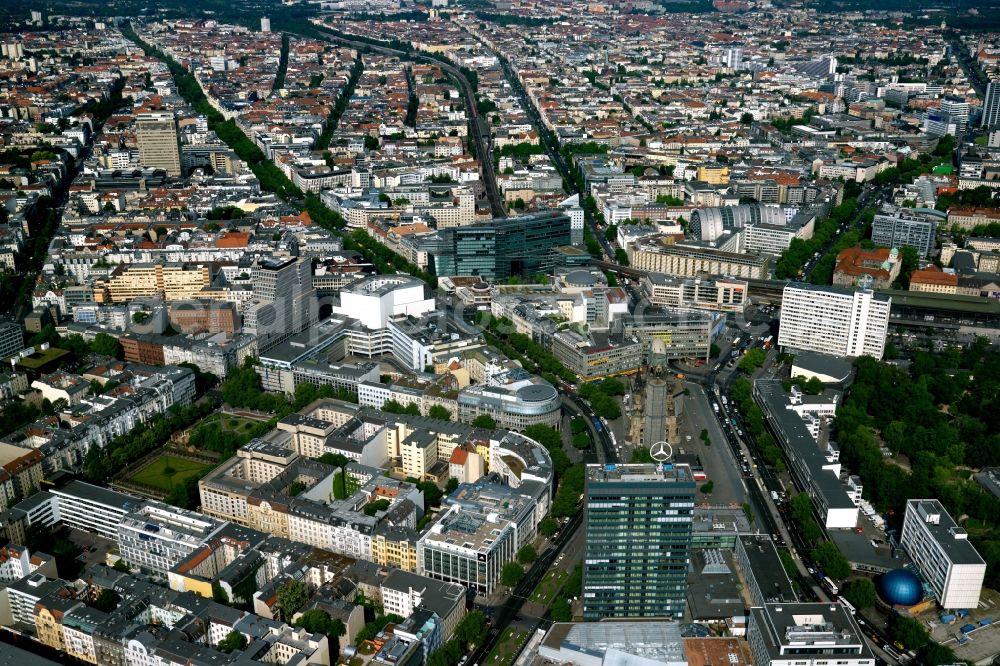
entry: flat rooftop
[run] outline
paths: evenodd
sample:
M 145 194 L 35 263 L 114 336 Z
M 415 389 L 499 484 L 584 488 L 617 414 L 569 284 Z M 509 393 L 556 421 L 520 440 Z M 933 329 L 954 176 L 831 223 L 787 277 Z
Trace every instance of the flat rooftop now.
M 569 652 L 578 652 L 600 658 L 615 652 L 644 658 L 664 663 L 686 663 L 679 623 L 662 621 L 640 622 L 627 622 L 609 621 L 588 623 L 554 623 L 543 640 L 542 645 L 553 650 L 565 650 Z M 626 661 L 612 656 L 615 663 Z
M 653 483 L 658 482 L 693 483 L 693 478 L 689 466 L 685 465 L 642 463 L 640 464 L 617 464 L 587 465 L 586 471 L 588 482 L 608 484 L 619 483 L 627 484 L 634 483 Z
M 144 500 L 108 489 L 90 484 L 82 481 L 74 480 L 61 489 L 56 489 L 49 491 L 54 495 L 62 497 L 74 498 L 99 504 L 125 512 L 134 511 L 142 504 Z
M 909 499 L 906 508 L 908 518 L 912 512 L 942 549 L 953 564 L 983 564 L 984 560 L 969 540 L 966 530 L 957 525 L 938 499 Z

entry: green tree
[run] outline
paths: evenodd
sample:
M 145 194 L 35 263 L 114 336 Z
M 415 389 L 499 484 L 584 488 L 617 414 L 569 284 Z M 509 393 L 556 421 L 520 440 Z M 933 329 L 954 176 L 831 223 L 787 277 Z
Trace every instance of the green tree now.
M 306 603 L 311 595 L 306 584 L 298 580 L 290 580 L 279 587 L 277 591 L 277 604 L 285 620 L 289 621 L 294 614 Z
M 113 590 L 108 588 L 103 588 L 93 603 L 93 607 L 106 613 L 109 613 L 116 609 L 121 601 L 120 595 Z
M 739 369 L 749 374 L 762 367 L 766 360 L 766 352 L 759 348 L 752 348 L 747 351 L 739 364 Z
M 560 525 L 553 518 L 546 516 L 548 517 L 543 518 L 539 525 L 539 532 L 545 536 L 550 537 L 558 531 Z
M 829 541 L 824 541 L 812 550 L 812 557 L 821 567 L 826 575 L 837 580 L 843 579 L 850 575 L 851 569 L 849 562 L 846 557 L 842 554 L 834 543 Z
M 537 552 L 534 547 L 529 544 L 527 544 L 517 551 L 517 561 L 526 566 L 534 562 L 537 557 Z
M 889 633 L 892 639 L 901 643 L 908 649 L 913 649 L 918 650 L 924 647 L 929 640 L 929 634 L 920 621 L 910 616 L 900 615 L 896 615 L 891 623 Z
M 334 619 L 326 612 L 320 609 L 312 609 L 304 612 L 295 622 L 294 626 L 303 628 L 312 633 L 320 633 L 327 636 L 332 639 L 338 638 L 346 634 L 346 627 L 340 619 Z
M 516 562 L 508 562 L 501 570 L 500 583 L 509 588 L 515 587 L 523 578 L 525 574 L 524 568 Z
M 446 408 L 440 405 L 434 404 L 428 411 L 428 415 L 430 418 L 442 420 L 446 421 L 451 420 L 451 412 Z
M 486 618 L 482 611 L 476 610 L 468 613 L 462 618 L 456 627 L 454 637 L 461 644 L 465 646 L 472 646 L 481 644 L 486 635 Z
M 496 430 L 497 424 L 496 420 L 488 414 L 481 414 L 472 420 L 472 425 L 478 428 L 484 428 L 487 430 Z
M 248 642 L 245 636 L 239 631 L 233 630 L 228 633 L 227 636 L 216 645 L 217 649 L 223 652 L 230 653 L 237 650 L 242 650 L 246 648 Z
M 564 596 L 559 596 L 552 605 L 550 612 L 552 620 L 556 622 L 568 622 L 572 621 L 572 612 L 570 604 Z
M 90 348 L 93 353 L 117 358 L 121 358 L 122 350 L 118 339 L 106 333 L 97 333 L 90 345 Z
M 370 502 L 364 506 L 363 511 L 367 516 L 375 516 L 378 512 L 387 510 L 391 506 L 391 502 L 387 499 L 381 499 Z
M 848 601 L 858 609 L 868 608 L 874 606 L 876 601 L 876 591 L 874 583 L 869 578 L 861 578 L 850 581 L 844 588 L 843 594 Z

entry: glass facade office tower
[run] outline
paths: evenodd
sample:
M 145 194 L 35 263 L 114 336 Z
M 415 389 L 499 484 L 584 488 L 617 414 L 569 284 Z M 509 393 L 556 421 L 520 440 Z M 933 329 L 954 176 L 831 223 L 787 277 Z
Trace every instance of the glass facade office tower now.
M 657 464 L 627 464 L 623 465 L 588 465 L 586 470 L 585 511 L 586 540 L 583 573 L 584 620 L 597 620 L 610 617 L 662 617 L 681 618 L 684 614 L 687 584 L 687 563 L 691 542 L 695 484 L 690 468 L 685 465 Z
M 538 214 L 493 220 L 487 223 L 462 226 L 440 230 L 428 250 L 433 257 L 435 274 L 439 276 L 479 276 L 488 281 L 504 280 L 513 276 L 529 276 L 549 270 L 555 262 L 554 248 L 570 245 L 572 240 L 570 218 L 560 211 L 547 211 Z

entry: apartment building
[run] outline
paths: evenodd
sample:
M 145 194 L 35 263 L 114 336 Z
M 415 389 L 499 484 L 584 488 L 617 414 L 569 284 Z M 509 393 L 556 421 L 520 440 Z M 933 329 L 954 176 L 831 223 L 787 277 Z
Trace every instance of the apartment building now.
M 868 355 L 880 360 L 883 356 L 892 298 L 865 288 L 855 290 L 837 287 L 829 287 L 791 282 L 783 291 L 778 343 L 783 348 L 823 353 L 835 356 L 856 356 Z
M 907 503 L 900 543 L 917 566 L 923 578 L 929 583 L 940 606 L 946 610 L 972 609 L 978 606 L 986 569 L 986 563 L 969 540 L 967 531 L 958 525 L 937 499 L 909 499 Z
M 169 301 L 194 299 L 212 283 L 209 265 L 196 265 L 184 263 L 137 263 L 118 266 L 109 276 L 107 280 L 96 284 L 95 296 L 96 302 L 126 303 L 138 298 L 154 297 Z
M 466 588 L 459 584 L 439 581 L 410 572 L 397 570 L 390 573 L 381 584 L 382 603 L 386 613 L 393 613 L 408 619 L 417 609 L 425 609 L 435 613 L 440 617 L 443 625 L 444 641 L 449 638 L 466 612 L 465 602 Z

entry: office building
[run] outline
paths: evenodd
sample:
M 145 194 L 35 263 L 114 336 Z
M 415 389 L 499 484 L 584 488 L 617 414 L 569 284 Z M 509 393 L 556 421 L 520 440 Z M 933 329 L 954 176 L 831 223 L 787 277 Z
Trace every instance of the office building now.
M 258 336 L 258 347 L 260 351 L 265 351 L 294 335 L 310 328 L 318 319 L 318 304 L 312 283 L 311 264 L 307 258 L 278 258 L 268 257 L 256 261 L 251 271 L 254 299 L 244 313 L 244 331 Z
M 55 504 L 53 515 L 56 521 L 66 526 L 97 534 L 107 539 L 117 539 L 119 522 L 128 514 L 138 509 L 144 500 L 139 499 L 101 487 L 74 480 L 61 489 L 53 489 L 49 491 Z
M 547 211 L 531 215 L 494 220 L 490 222 L 440 230 L 428 243 L 427 250 L 433 259 L 434 272 L 439 276 L 477 276 L 490 281 L 503 281 L 513 276 L 530 276 L 552 269 L 555 262 L 555 248 L 570 245 L 572 241 L 570 217 L 561 211 Z
M 684 666 L 709 664 L 686 652 L 690 639 L 682 637 L 680 622 L 669 621 L 638 621 L 634 622 L 617 621 L 593 623 L 554 623 L 538 646 L 538 654 L 546 663 L 571 664 L 582 666 L 595 666 L 621 664 L 631 664 L 647 666 Z M 727 654 L 726 666 L 747 666 L 748 662 L 742 658 L 742 650 L 718 654 Z
M 489 595 L 497 587 L 503 566 L 513 560 L 518 549 L 517 524 L 486 509 L 474 505 L 467 507 L 455 504 L 449 507 L 439 520 L 420 539 L 417 546 L 418 570 L 422 575 L 432 578 L 461 584 L 481 595 Z
M 741 312 L 747 303 L 748 286 L 746 281 L 722 276 L 714 276 L 703 278 L 681 278 L 653 272 L 646 275 L 641 282 L 643 293 L 653 305 L 661 307 L 678 308 L 693 308 L 717 311 Z
M 735 555 L 747 583 L 752 605 L 760 606 L 766 603 L 783 602 L 797 602 L 798 598 L 795 589 L 786 572 L 773 541 L 769 535 L 740 534 L 736 539 Z
M 747 638 L 755 666 L 820 666 L 831 664 L 842 666 L 875 666 L 876 660 L 855 619 L 842 604 L 835 603 L 775 603 L 751 608 L 747 632 Z
M 897 210 L 894 215 L 878 214 L 874 217 L 872 227 L 872 240 L 875 244 L 895 248 L 906 246 L 915 248 L 921 257 L 927 257 L 934 248 L 937 225 L 936 221 L 920 216 L 905 213 L 901 210 Z
M 568 328 L 552 335 L 551 350 L 555 357 L 572 372 L 584 380 L 593 380 L 605 377 L 635 372 L 643 362 L 643 343 L 637 339 L 627 339 L 620 335 L 614 336 L 603 335 L 595 332 L 584 334 Z
M 226 523 L 199 513 L 178 508 L 158 502 L 150 501 L 137 510 L 123 517 L 118 526 L 117 535 L 119 551 L 123 559 L 130 564 L 163 576 L 223 527 Z
M 856 357 L 866 355 L 882 359 L 888 327 L 891 297 L 862 288 L 856 290 L 799 283 L 789 283 L 783 291 L 778 341 L 780 347 L 796 350 L 811 351 L 838 356 Z
M 819 440 L 825 419 L 828 423 L 835 415 L 840 396 L 834 391 L 826 391 L 818 396 L 807 396 L 795 385 L 787 394 L 779 380 L 758 379 L 754 382 L 753 397 L 762 410 L 777 442 L 788 458 L 790 472 L 799 487 L 804 488 L 813 503 L 823 526 L 828 529 L 852 529 L 856 526 L 863 487 L 859 476 L 849 476 L 846 482 L 840 479 L 842 469 L 836 444 L 825 438 Z
M 271 30 L 271 22 L 269 17 L 261 17 L 261 33 L 269 33 Z
M 681 618 L 684 614 L 687 584 L 687 563 L 691 540 L 695 484 L 690 468 L 686 465 L 656 464 L 628 464 L 624 465 L 587 465 L 585 484 L 585 549 L 583 575 L 584 620 L 597 620 L 605 618 L 652 617 Z
M 914 562 L 925 580 L 929 583 L 940 606 L 950 610 L 977 608 L 987 565 L 968 539 L 968 534 L 964 528 L 959 527 L 937 499 L 909 499 L 907 503 L 900 543 Z
M 23 335 L 23 330 L 20 324 L 16 322 L 5 322 L 0 325 L 0 359 L 5 359 L 18 353 L 24 348 Z
M 983 107 L 983 113 L 981 123 L 981 127 L 991 129 L 1000 126 L 1000 79 L 989 82 L 987 89 Z
M 465 422 L 471 422 L 480 415 L 490 415 L 496 422 L 498 427 L 508 429 L 521 430 L 532 425 L 540 424 L 559 429 L 561 425 L 561 405 L 560 396 L 552 385 L 539 378 L 532 378 L 515 381 L 505 386 L 488 386 L 476 385 L 465 388 L 458 394 L 459 420 Z
M 143 167 L 153 167 L 165 170 L 168 176 L 178 177 L 182 175 L 180 147 L 177 121 L 171 111 L 153 111 L 140 114 L 136 122 L 136 132 L 140 161 Z
M 684 277 L 697 277 L 701 275 L 724 275 L 747 279 L 767 279 L 769 260 L 765 257 L 742 254 L 695 246 L 665 244 L 655 242 L 638 242 L 630 246 L 628 253 L 630 266 L 636 269 Z
M 969 102 L 965 99 L 960 97 L 947 96 L 941 101 L 940 110 L 941 114 L 949 117 L 956 126 L 958 136 L 964 135 L 967 129 L 970 110 Z
M 436 309 L 434 297 L 428 297 L 425 283 L 419 279 L 403 274 L 375 275 L 363 278 L 341 289 L 339 303 L 333 302 L 332 314 L 350 317 L 357 320 L 366 328 L 372 330 L 385 329 L 392 317 L 403 315 L 418 317 Z

